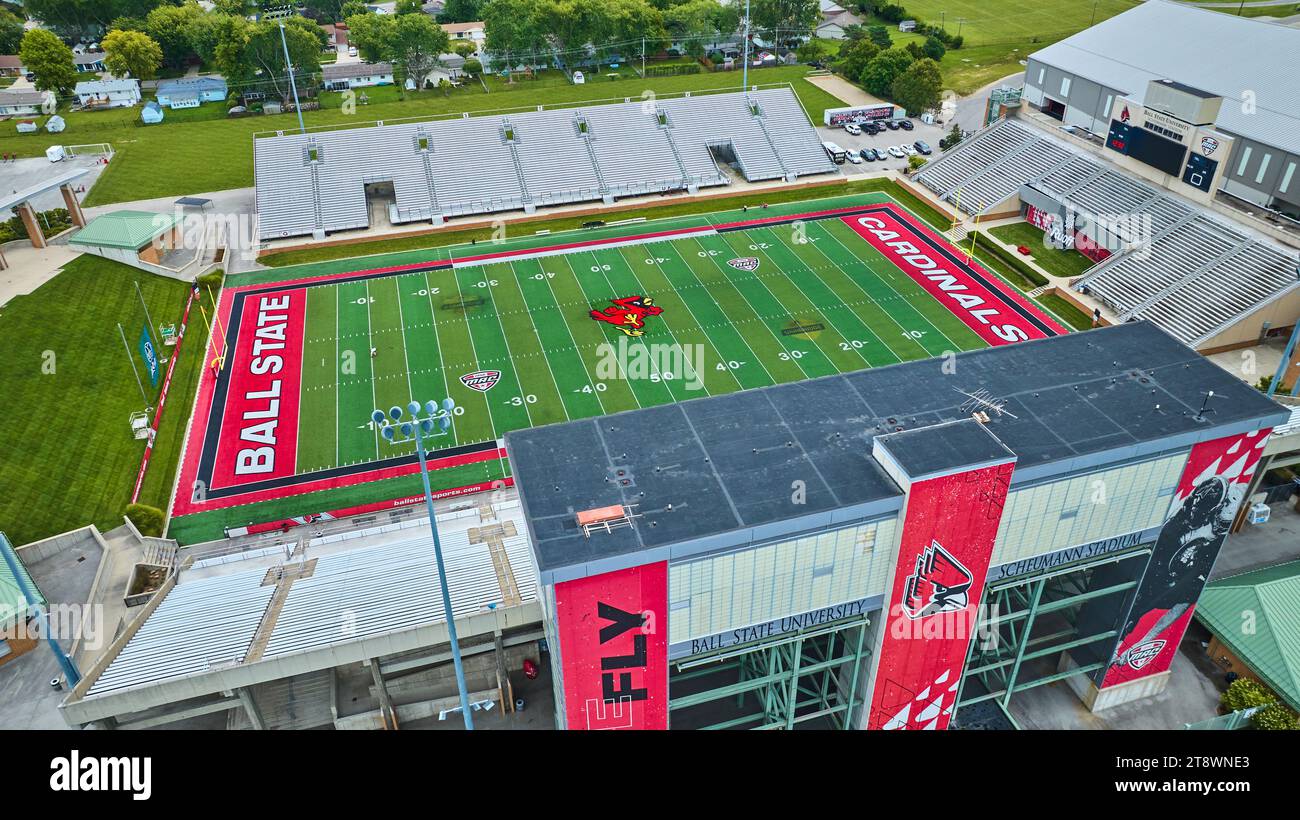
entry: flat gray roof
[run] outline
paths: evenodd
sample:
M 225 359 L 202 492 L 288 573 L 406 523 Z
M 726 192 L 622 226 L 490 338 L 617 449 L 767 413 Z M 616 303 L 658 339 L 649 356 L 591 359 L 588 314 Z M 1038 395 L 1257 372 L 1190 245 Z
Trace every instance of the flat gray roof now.
M 508 433 L 506 443 L 544 581 L 550 571 L 600 562 L 738 530 L 775 533 L 778 523 L 820 515 L 848 520 L 848 509 L 885 508 L 902 493 L 871 455 L 875 436 L 971 418 L 971 393 L 981 392 L 1004 403 L 1005 415 L 994 413 L 984 429 L 1017 455 L 1017 473 L 1055 463 L 1060 471 L 1082 470 L 1092 462 L 1114 462 L 1127 453 L 1168 451 L 1197 440 L 1284 422 L 1287 411 L 1150 323 L 1135 323 L 958 354 L 954 369 L 935 358 Z M 637 506 L 636 525 L 587 538 L 576 525 L 575 512 L 619 504 Z M 984 440 L 970 452 L 978 455 L 994 445 Z M 1215 391 L 1206 413 L 1199 413 L 1209 390 Z

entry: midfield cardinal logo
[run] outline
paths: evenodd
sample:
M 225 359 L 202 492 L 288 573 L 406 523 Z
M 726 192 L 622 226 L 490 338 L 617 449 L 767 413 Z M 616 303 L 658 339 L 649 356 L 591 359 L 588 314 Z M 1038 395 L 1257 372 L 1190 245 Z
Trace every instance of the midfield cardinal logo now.
M 756 257 L 745 257 L 741 258 L 734 258 L 727 261 L 728 265 L 736 269 L 751 272 L 755 271 L 759 266 L 759 259 Z
M 969 604 L 969 589 L 973 582 L 972 574 L 935 540 L 916 557 L 915 570 L 906 580 L 902 604 L 904 615 L 914 620 L 939 612 L 964 610 Z
M 662 315 L 663 309 L 654 304 L 651 297 L 635 296 L 611 299 L 613 306 L 606 308 L 602 311 L 592 309 L 589 314 L 592 319 L 612 324 L 627 336 L 638 337 L 644 334 L 645 317 Z

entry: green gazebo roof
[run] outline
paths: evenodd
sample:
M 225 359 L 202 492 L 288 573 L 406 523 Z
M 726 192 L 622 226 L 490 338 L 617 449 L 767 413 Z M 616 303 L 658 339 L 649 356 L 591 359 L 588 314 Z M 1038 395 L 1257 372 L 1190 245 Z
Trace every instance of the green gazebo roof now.
M 1267 685 L 1294 709 L 1300 710 L 1300 560 L 1286 563 L 1217 580 L 1207 585 L 1196 608 L 1196 617 Z
M 69 244 L 77 245 L 135 250 L 150 242 L 157 236 L 172 228 L 180 219 L 177 215 L 160 213 L 125 210 L 102 215 L 92 220 L 69 240 Z

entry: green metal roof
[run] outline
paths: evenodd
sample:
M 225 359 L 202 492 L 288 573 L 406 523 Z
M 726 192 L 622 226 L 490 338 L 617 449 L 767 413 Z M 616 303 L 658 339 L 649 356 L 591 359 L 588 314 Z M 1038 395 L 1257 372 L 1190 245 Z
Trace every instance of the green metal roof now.
M 180 219 L 177 215 L 160 213 L 127 210 L 101 215 L 92 220 L 69 240 L 69 244 L 135 250 L 140 248 L 175 225 Z
M 1207 585 L 1196 608 L 1196 617 L 1292 708 L 1300 711 L 1300 561 L 1294 561 L 1217 580 Z
M 0 630 L 11 624 L 16 613 L 26 612 L 28 608 L 25 597 L 7 562 L 0 556 Z M 0 550 L 9 551 L 14 558 L 27 582 L 35 592 L 42 605 L 46 604 L 45 598 L 36 586 L 26 568 L 13 550 L 6 536 L 0 532 Z

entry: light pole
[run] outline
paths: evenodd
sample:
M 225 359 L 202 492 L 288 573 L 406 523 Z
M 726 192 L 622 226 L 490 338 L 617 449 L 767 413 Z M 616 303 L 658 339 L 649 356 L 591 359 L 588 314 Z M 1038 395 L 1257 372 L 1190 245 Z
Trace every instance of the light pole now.
M 431 400 L 422 407 L 419 402 L 413 401 L 408 404 L 405 412 L 410 414 L 410 420 L 403 420 L 404 410 L 394 405 L 388 412 L 387 418 L 382 410 L 374 410 L 371 418 L 385 440 L 392 444 L 415 443 L 418 456 L 442 597 L 465 728 L 473 731 L 473 723 L 449 591 L 436 521 L 423 440 L 423 436 L 433 433 L 435 426 L 444 432 L 450 428 L 455 403 L 451 398 L 445 398 L 440 405 Z M 420 416 L 422 410 L 427 414 Z
M 290 59 L 284 25 L 282 19 L 278 23 L 288 73 L 296 112 L 300 127 L 300 132 L 305 134 L 305 127 L 297 92 L 293 66 Z
M 747 76 L 749 64 L 750 42 L 751 33 L 750 24 L 750 0 L 746 0 L 745 9 L 745 18 L 743 52 L 742 58 L 744 63 L 742 71 L 742 90 L 747 94 L 748 88 Z

